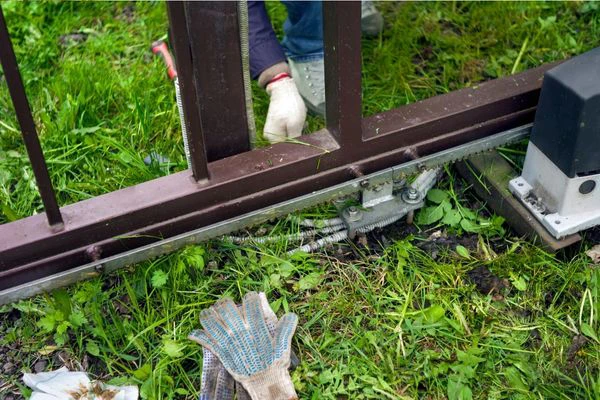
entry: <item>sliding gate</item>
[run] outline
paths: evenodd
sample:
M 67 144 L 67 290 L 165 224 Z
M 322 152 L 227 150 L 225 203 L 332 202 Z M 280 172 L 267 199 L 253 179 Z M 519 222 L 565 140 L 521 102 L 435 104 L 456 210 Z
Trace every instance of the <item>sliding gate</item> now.
M 365 118 L 361 118 L 361 53 L 360 2 L 323 2 L 326 91 L 326 129 L 298 138 L 302 143 L 279 143 L 266 148 L 250 150 L 243 72 L 237 3 L 228 2 L 168 2 L 171 43 L 174 47 L 192 162 L 190 169 L 59 208 L 47 170 L 4 19 L 0 16 L 0 56 L 4 73 L 46 212 L 0 226 L 0 302 L 11 301 L 167 252 L 218 235 L 378 183 L 377 172 L 454 147 L 532 122 L 546 66 L 425 100 Z M 209 71 L 219 71 L 218 80 Z

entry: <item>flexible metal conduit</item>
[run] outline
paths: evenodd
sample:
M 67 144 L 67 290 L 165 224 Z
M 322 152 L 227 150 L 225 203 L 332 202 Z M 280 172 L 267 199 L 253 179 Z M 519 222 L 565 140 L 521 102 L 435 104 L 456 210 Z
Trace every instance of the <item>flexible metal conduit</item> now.
M 246 107 L 246 114 L 251 147 L 254 147 L 256 142 L 256 128 L 253 106 L 249 59 L 249 48 L 248 25 L 248 7 L 247 0 L 241 0 L 238 2 L 239 10 L 240 46 L 241 50 L 242 70 L 244 86 L 244 92 Z

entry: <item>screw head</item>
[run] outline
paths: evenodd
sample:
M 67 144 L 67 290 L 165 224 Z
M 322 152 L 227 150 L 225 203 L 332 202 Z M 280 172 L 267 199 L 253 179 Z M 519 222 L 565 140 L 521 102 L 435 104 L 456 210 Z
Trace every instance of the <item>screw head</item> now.
M 88 247 L 85 251 L 85 253 L 89 260 L 93 261 L 97 261 L 101 258 L 102 250 L 99 246 L 95 245 L 93 245 Z
M 414 188 L 409 188 L 407 192 L 407 197 L 412 200 L 416 200 L 419 196 L 419 195 L 418 191 Z
M 334 198 L 334 203 L 338 204 L 342 204 L 346 202 L 347 200 L 347 198 L 345 197 L 340 197 L 335 199 Z
M 346 208 L 344 212 L 344 216 L 350 221 L 357 221 L 361 219 L 362 217 L 362 212 L 355 206 L 351 206 L 347 208 Z
M 408 203 L 413 204 L 417 204 L 420 200 L 421 202 L 421 193 L 416 189 L 412 187 L 409 187 L 404 189 L 401 195 L 402 200 L 403 200 Z

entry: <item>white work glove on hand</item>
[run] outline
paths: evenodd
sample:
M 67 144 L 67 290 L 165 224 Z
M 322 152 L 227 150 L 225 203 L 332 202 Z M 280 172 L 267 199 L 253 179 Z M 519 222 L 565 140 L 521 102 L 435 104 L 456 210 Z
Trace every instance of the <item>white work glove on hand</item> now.
M 301 135 L 305 120 L 307 111 L 304 103 L 292 78 L 286 77 L 267 84 L 266 90 L 270 97 L 270 102 L 266 122 L 264 128 L 264 136 L 269 142 L 273 143 L 285 141 L 286 138 L 294 138 Z

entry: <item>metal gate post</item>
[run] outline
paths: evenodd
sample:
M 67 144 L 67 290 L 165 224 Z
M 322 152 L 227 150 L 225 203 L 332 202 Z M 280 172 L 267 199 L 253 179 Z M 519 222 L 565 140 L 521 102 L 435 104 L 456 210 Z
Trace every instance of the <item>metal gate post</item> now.
M 197 106 L 198 102 L 198 97 L 194 83 L 192 59 L 190 46 L 190 42 L 186 24 L 184 4 L 179 1 L 168 1 L 167 8 L 170 26 L 170 37 L 171 45 L 174 49 L 177 71 L 179 77 L 178 81 L 182 97 L 182 102 L 184 117 L 190 152 L 192 173 L 196 181 L 200 181 L 209 178 L 207 154 L 206 153 L 206 144 L 201 120 L 200 111 Z
M 199 2 L 184 2 L 186 23 L 190 45 L 194 80 L 198 101 L 195 106 L 199 110 L 207 146 L 206 151 L 209 162 L 250 150 L 250 142 L 246 108 L 238 15 L 238 6 L 236 2 L 214 1 L 201 1 Z
M 62 216 L 57 201 L 52 183 L 47 168 L 26 94 L 15 56 L 2 10 L 0 9 L 0 60 L 21 131 L 28 155 L 47 216 L 48 223 L 53 231 L 61 230 L 64 226 Z
M 325 61 L 326 120 L 327 128 L 336 139 L 345 152 L 356 150 L 362 141 L 362 113 L 361 90 L 361 29 L 360 25 L 361 7 L 361 2 L 323 1 L 323 26 Z

